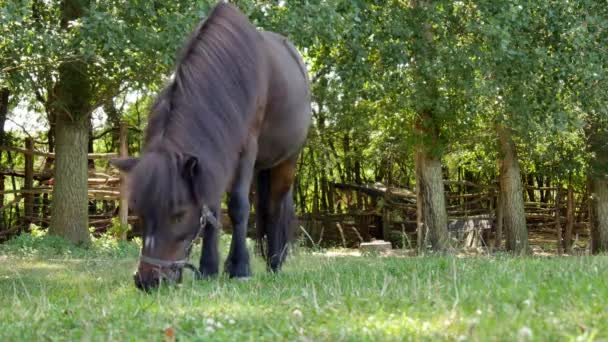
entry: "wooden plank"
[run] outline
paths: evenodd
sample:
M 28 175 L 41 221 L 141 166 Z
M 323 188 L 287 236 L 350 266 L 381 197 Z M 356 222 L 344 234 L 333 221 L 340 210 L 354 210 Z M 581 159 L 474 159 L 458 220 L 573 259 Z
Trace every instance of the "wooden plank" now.
M 37 194 L 52 193 L 52 187 L 41 187 L 39 188 L 30 189 L 30 190 L 26 189 L 10 190 L 0 191 L 0 194 L 6 195 L 7 194 L 30 194 L 34 195 Z M 89 195 L 100 195 L 113 196 L 117 199 L 121 192 L 117 190 L 113 190 L 113 188 L 95 188 L 87 190 Z
M 0 151 L 18 152 L 23 154 L 28 155 L 40 156 L 50 158 L 55 158 L 55 153 L 44 152 L 36 150 L 29 151 L 26 149 L 16 147 L 8 146 L 0 146 Z M 88 159 L 110 159 L 118 157 L 120 155 L 117 153 L 89 153 L 87 156 Z
M 0 191 L 0 194 L 6 195 L 7 194 L 39 194 L 48 193 L 52 192 L 52 188 L 48 188 L 44 187 L 46 188 L 35 188 L 30 190 L 24 189 L 10 190 L 6 190 Z
M 26 176 L 24 170 L 16 170 L 4 169 L 0 169 L 0 175 L 11 176 L 23 178 Z M 52 178 L 53 173 L 49 170 L 48 170 L 38 173 L 34 173 L 33 176 L 34 179 L 40 181 L 45 181 L 51 178 Z

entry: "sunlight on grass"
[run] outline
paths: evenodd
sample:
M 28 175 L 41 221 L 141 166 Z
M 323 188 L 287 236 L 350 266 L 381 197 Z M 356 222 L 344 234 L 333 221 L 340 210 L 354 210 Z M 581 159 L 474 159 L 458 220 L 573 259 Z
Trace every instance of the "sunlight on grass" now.
M 604 280 L 608 270 L 608 257 L 533 258 L 487 257 L 464 258 L 450 257 L 416 257 L 329 256 L 301 249 L 290 258 L 281 274 L 267 274 L 263 261 L 256 257 L 253 261 L 254 277 L 246 282 L 231 280 L 223 276 L 207 281 L 196 281 L 188 273 L 182 285 L 162 288 L 150 294 L 141 293 L 133 286 L 132 275 L 137 262 L 135 253 L 126 258 L 124 250 L 116 253 L 79 251 L 50 260 L 44 254 L 58 255 L 55 249 L 27 256 L 18 252 L 4 253 L 0 263 L 0 340 L 87 340 L 162 340 L 167 328 L 179 339 L 253 340 L 460 340 L 588 340 L 608 338 L 608 285 Z

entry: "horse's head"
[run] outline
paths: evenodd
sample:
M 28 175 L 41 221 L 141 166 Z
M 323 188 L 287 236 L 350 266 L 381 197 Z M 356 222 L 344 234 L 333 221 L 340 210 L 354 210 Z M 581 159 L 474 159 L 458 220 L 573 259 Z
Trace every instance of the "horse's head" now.
M 180 282 L 182 270 L 186 264 L 192 243 L 197 237 L 209 213 L 207 207 L 199 204 L 194 191 L 194 183 L 199 171 L 199 167 L 196 157 L 173 156 L 162 153 L 146 153 L 140 159 L 133 158 L 112 160 L 111 164 L 128 174 L 129 192 L 129 205 L 137 216 L 143 229 L 143 244 L 138 269 L 134 276 L 136 287 L 147 290 L 157 287 L 161 281 L 172 282 Z

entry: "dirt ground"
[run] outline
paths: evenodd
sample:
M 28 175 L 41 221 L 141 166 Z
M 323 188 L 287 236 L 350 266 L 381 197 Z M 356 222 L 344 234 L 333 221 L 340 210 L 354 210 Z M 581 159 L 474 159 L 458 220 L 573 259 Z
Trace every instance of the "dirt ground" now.
M 556 244 L 556 236 L 550 232 L 542 231 L 537 231 L 529 233 L 529 241 L 532 251 L 532 256 L 543 257 L 550 257 L 557 256 L 558 252 Z M 315 254 L 323 255 L 329 257 L 354 256 L 363 256 L 368 255 L 371 253 L 361 251 L 356 248 L 332 248 Z M 560 254 L 563 256 L 579 256 L 588 254 L 589 236 L 573 236 L 573 246 L 571 254 Z M 479 247 L 477 248 L 460 248 L 455 251 L 455 255 L 459 257 L 484 256 L 491 256 L 497 252 L 485 247 Z M 391 249 L 390 251 L 374 253 L 375 255 L 387 257 L 413 257 L 418 255 L 416 249 Z

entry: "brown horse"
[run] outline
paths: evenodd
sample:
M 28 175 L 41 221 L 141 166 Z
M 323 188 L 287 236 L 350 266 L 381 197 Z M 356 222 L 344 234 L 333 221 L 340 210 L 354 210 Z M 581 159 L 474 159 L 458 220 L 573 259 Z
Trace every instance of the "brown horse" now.
M 278 271 L 286 256 L 294 212 L 292 194 L 296 160 L 306 140 L 311 120 L 310 88 L 305 66 L 295 47 L 284 37 L 275 33 L 258 31 L 238 9 L 222 2 L 214 8 L 189 39 L 177 64 L 173 79 L 158 96 L 151 110 L 141 157 L 113 160 L 111 164 L 128 174 L 130 193 L 129 205 L 139 217 L 144 230 L 144 242 L 135 281 L 138 288 L 149 289 L 158 286 L 160 281 L 180 281 L 183 267 L 190 266 L 187 261 L 192 242 L 201 234 L 203 243 L 199 269 L 203 277 L 216 276 L 219 268 L 218 242 L 220 203 L 225 191 L 229 194 L 228 209 L 233 228 L 232 241 L 224 268 L 230 277 L 249 277 L 251 273 L 248 251 L 246 247 L 246 233 L 250 207 L 248 196 L 254 176 L 257 180 L 256 197 L 256 221 L 258 240 L 270 271 Z

